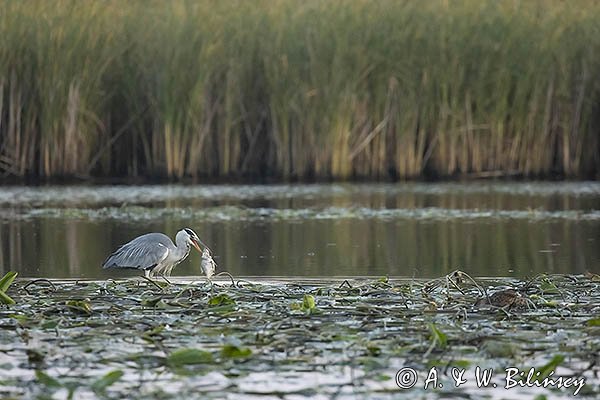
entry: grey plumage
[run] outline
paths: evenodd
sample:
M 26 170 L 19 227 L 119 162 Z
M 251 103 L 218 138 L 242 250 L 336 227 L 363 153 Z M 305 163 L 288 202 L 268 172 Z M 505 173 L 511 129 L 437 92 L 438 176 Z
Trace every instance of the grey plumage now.
M 198 244 L 205 246 L 191 229 L 186 228 L 179 231 L 176 236 L 176 246 L 167 235 L 160 233 L 149 233 L 138 237 L 120 247 L 105 260 L 103 264 L 103 268 L 132 268 L 144 270 L 146 276 L 151 274 L 158 275 L 165 275 L 169 276 L 172 270 L 175 266 L 186 258 L 190 250 L 190 245 L 192 245 L 201 251 Z
M 126 244 L 122 246 L 107 258 L 103 264 L 103 268 L 126 268 L 149 269 L 153 268 L 161 261 L 165 258 L 170 248 L 174 246 L 170 238 L 162 233 L 149 233 L 138 237 Z

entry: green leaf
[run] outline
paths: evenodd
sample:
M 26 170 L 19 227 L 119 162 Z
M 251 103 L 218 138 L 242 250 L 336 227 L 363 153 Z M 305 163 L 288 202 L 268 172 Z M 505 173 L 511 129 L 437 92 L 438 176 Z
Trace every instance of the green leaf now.
M 553 282 L 546 278 L 547 279 L 543 279 L 540 285 L 540 289 L 545 293 L 552 294 L 560 293 L 560 291 L 556 285 Z
M 159 297 L 154 297 L 146 299 L 142 299 L 141 304 L 141 306 L 148 307 L 156 307 L 162 300 L 162 296 L 157 296 Z
M 452 363 L 453 366 L 460 368 L 468 368 L 471 364 L 472 363 L 468 360 L 453 360 Z
M 123 370 L 113 370 L 97 380 L 90 386 L 94 392 L 103 392 L 110 386 L 121 379 L 124 374 Z
M 302 303 L 294 303 L 290 304 L 290 308 L 293 310 L 303 311 L 306 315 L 317 314 L 321 312 L 316 306 L 316 302 L 314 296 L 308 294 L 304 294 Z
M 555 355 L 549 362 L 540 368 L 537 368 L 537 372 L 541 374 L 536 378 L 537 382 L 542 380 L 546 377 L 553 371 L 563 362 L 565 357 L 562 355 Z
M 15 301 L 3 291 L 0 291 L 0 303 L 8 305 L 15 304 Z
M 0 292 L 6 292 L 15 279 L 17 277 L 18 273 L 13 271 L 8 271 L 0 280 Z
M 211 306 L 219 306 L 226 305 L 235 304 L 235 300 L 233 299 L 228 295 L 224 293 L 222 293 L 210 298 L 208 301 L 208 305 Z
M 144 331 L 143 335 L 146 336 L 150 336 L 148 337 L 160 335 L 164 330 L 165 329 L 165 325 L 164 324 L 160 324 L 158 325 L 145 331 Z
M 600 326 L 600 318 L 595 318 L 591 319 L 586 321 L 587 326 Z
M 377 374 L 373 376 L 374 381 L 383 382 L 391 380 L 393 378 L 389 375 L 385 374 Z
M 312 310 L 316 308 L 316 304 L 314 296 L 313 296 L 309 294 L 305 294 L 303 298 L 302 308 L 305 310 Z
M 234 345 L 228 344 L 224 345 L 221 351 L 221 355 L 226 358 L 244 358 L 248 357 L 252 355 L 251 349 L 247 348 L 241 348 Z
M 211 363 L 213 360 L 212 353 L 202 350 L 190 348 L 183 348 L 177 350 L 173 352 L 168 356 L 166 360 L 167 364 L 173 367 L 177 367 L 185 365 L 190 365 L 207 363 Z
M 35 374 L 38 381 L 42 384 L 48 387 L 53 387 L 55 388 L 62 387 L 62 385 L 59 381 L 54 378 L 51 377 L 42 371 L 40 370 L 36 370 Z
M 44 320 L 40 321 L 40 327 L 43 329 L 53 329 L 57 327 L 60 323 L 60 319 L 56 318 L 58 319 L 54 319 Z
M 17 314 L 10 314 L 9 317 L 15 319 L 21 326 L 26 325 L 31 321 L 29 317 L 25 315 Z
M 431 337 L 429 337 L 433 340 L 436 340 L 442 348 L 446 347 L 447 343 L 447 335 L 438 329 L 435 324 L 430 324 Z
M 89 301 L 83 300 L 69 300 L 65 303 L 68 308 L 81 313 L 84 314 L 91 315 L 92 311 Z

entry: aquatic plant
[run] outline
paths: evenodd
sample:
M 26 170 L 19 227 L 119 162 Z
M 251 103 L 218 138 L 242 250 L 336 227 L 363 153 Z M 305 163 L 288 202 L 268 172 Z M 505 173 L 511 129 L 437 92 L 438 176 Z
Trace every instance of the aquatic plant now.
M 0 280 L 0 303 L 9 305 L 11 304 L 15 304 L 15 301 L 8 295 L 6 293 L 8 289 L 16 278 L 18 274 L 17 272 L 10 271 L 3 276 Z
M 595 357 L 599 342 L 597 313 L 600 293 L 598 275 L 540 275 L 528 280 L 500 278 L 475 279 L 459 270 L 432 280 L 383 278 L 379 279 L 214 279 L 212 286 L 192 278 L 158 286 L 141 279 L 99 281 L 16 280 L 13 287 L 17 303 L 8 310 L 0 309 L 0 343 L 5 349 L 0 377 L 0 395 L 7 397 L 34 397 L 65 391 L 74 398 L 96 395 L 107 398 L 126 397 L 180 398 L 185 397 L 222 398 L 224 392 L 236 397 L 260 395 L 329 396 L 340 392 L 362 397 L 398 398 L 399 389 L 393 375 L 407 365 L 419 371 L 420 384 L 410 390 L 417 396 L 447 398 L 457 394 L 475 398 L 487 389 L 476 387 L 473 381 L 456 389 L 447 370 L 464 367 L 470 375 L 477 366 L 501 371 L 510 366 L 535 367 L 541 380 L 555 370 L 553 379 L 561 375 L 586 377 L 581 395 L 596 393 L 599 387 Z M 423 373 L 437 367 L 443 388 L 423 390 Z M 558 394 L 550 389 L 519 387 L 507 392 L 516 397 Z M 524 304 L 498 303 L 495 294 L 511 291 L 528 300 Z M 31 340 L 23 346 L 23 339 L 43 337 L 44 341 Z M 572 395 L 575 388 L 563 388 L 565 394 Z M 90 307 L 81 312 L 82 298 Z

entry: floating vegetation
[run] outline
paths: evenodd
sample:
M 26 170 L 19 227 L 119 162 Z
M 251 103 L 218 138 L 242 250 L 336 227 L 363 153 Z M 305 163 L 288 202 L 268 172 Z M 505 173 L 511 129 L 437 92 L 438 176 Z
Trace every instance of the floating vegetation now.
M 5 274 L 0 280 L 0 304 L 14 304 L 15 302 L 11 297 L 6 294 L 6 292 L 17 276 L 19 274 L 16 272 L 12 272 L 12 271 Z
M 166 202 L 188 202 L 194 200 L 227 201 L 295 199 L 295 200 L 345 198 L 349 196 L 385 194 L 387 196 L 410 195 L 433 195 L 438 196 L 457 195 L 490 195 L 533 196 L 547 197 L 559 195 L 575 198 L 584 197 L 600 197 L 600 182 L 588 182 L 531 182 L 474 182 L 468 183 L 446 182 L 435 183 L 371 184 L 350 184 L 238 185 L 188 185 L 174 184 L 170 185 L 108 186 L 44 186 L 32 188 L 20 186 L 5 186 L 0 193 L 0 205 L 19 207 L 35 207 L 104 206 L 110 204 L 144 204 Z
M 563 210 L 559 211 L 535 210 L 495 210 L 473 209 L 453 209 L 433 207 L 414 209 L 395 208 L 395 209 L 360 207 L 338 207 L 285 209 L 275 208 L 251 208 L 235 206 L 221 206 L 205 208 L 158 208 L 134 206 L 124 207 L 105 207 L 97 209 L 79 208 L 42 208 L 17 210 L 7 209 L 0 209 L 0 220 L 24 220 L 36 218 L 45 218 L 85 220 L 147 221 L 169 219 L 192 219 L 215 222 L 219 221 L 294 220 L 334 220 L 357 219 L 392 220 L 420 220 L 424 221 L 471 220 L 489 219 L 496 220 L 533 220 L 538 221 L 565 220 L 600 221 L 600 211 Z
M 17 280 L 8 290 L 15 304 L 0 307 L 0 397 L 57 397 L 156 398 L 222 398 L 226 392 L 234 396 L 271 395 L 277 397 L 396 398 L 400 393 L 440 398 L 459 393 L 465 398 L 481 398 L 482 394 L 498 395 L 494 388 L 477 388 L 473 378 L 458 389 L 452 383 L 454 366 L 471 372 L 477 367 L 502 371 L 512 366 L 524 370 L 535 367 L 542 377 L 575 376 L 586 378 L 579 395 L 589 395 L 600 390 L 597 350 L 600 346 L 600 277 L 596 275 L 542 275 L 526 281 L 511 279 L 474 279 L 459 271 L 434 280 L 386 279 L 321 280 L 317 279 L 222 279 L 208 283 L 186 279 L 168 285 L 156 284 L 141 279 L 98 281 Z M 509 397 L 537 394 L 570 397 L 575 388 L 515 387 L 500 394 Z M 396 373 L 405 366 L 419 371 L 419 384 L 408 391 L 398 388 Z M 425 373 L 436 367 L 444 387 L 424 390 Z

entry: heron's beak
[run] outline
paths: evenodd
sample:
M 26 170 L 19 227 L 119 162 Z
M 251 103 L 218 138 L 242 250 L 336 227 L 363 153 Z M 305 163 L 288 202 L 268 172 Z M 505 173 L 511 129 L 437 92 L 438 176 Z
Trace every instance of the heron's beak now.
M 192 245 L 201 253 L 202 253 L 202 251 L 200 247 L 196 241 L 197 240 L 191 240 Z
M 209 250 L 210 253 L 212 253 L 212 251 L 209 246 L 208 246 L 203 242 L 199 239 L 198 238 L 198 243 L 203 247 Z

